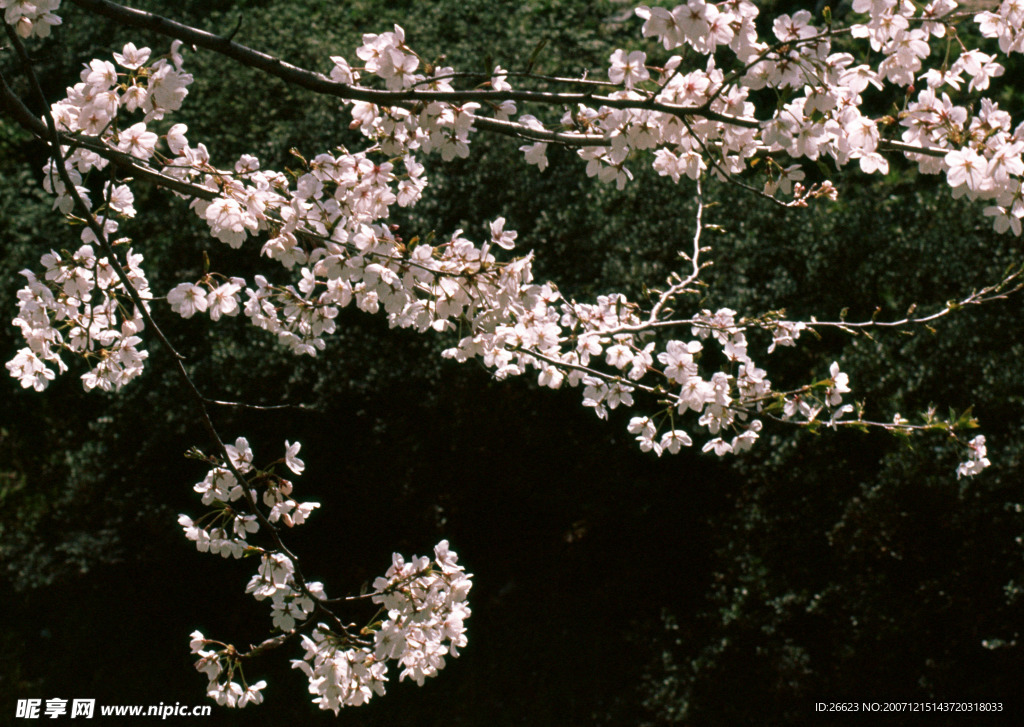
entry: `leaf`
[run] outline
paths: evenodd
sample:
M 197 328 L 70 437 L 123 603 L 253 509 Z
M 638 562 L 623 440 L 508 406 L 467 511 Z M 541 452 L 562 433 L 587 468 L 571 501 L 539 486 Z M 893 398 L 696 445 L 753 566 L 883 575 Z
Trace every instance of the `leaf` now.
M 542 38 L 533 49 L 526 63 L 525 70 L 526 73 L 530 73 L 537 61 L 540 54 L 547 44 L 548 40 L 547 38 Z

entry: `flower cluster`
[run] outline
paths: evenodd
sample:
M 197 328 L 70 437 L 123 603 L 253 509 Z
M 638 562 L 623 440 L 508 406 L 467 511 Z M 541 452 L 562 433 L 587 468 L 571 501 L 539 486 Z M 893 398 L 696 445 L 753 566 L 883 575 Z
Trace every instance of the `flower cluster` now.
M 283 551 L 278 538 L 269 548 L 254 544 L 249 540 L 261 533 L 261 526 L 301 526 L 319 503 L 292 500 L 293 483 L 273 472 L 280 463 L 297 476 L 306 468 L 298 454 L 302 445 L 285 442 L 285 456 L 267 468 L 256 470 L 252 450 L 245 438 L 238 438 L 233 445 L 226 445 L 227 461 L 193 453 L 213 465 L 207 476 L 193 487 L 211 511 L 197 521 L 180 514 L 178 522 L 199 551 L 237 558 L 257 553 L 261 561 L 245 589 L 257 600 L 270 600 L 272 626 L 282 633 L 280 639 L 301 635 L 306 656 L 292 663 L 307 675 L 315 703 L 336 713 L 343 706 L 359 706 L 376 694 L 383 695 L 389 659 L 401 665 L 400 680 L 408 676 L 420 684 L 443 668 L 445 655 L 455 656 L 467 644 L 464 622 L 471 612 L 465 600 L 473 582 L 444 540 L 434 548 L 434 558 L 414 557 L 407 562 L 397 552 L 387 573 L 373 582 L 373 592 L 347 601 L 371 600 L 381 610 L 359 634 L 373 636 L 373 642 L 349 632 L 333 614 L 322 583 L 305 580 L 292 553 Z M 221 704 L 237 708 L 262 701 L 263 681 L 248 686 L 241 665 L 256 653 L 240 654 L 233 646 L 214 641 L 197 632 L 192 634 L 191 649 L 199 658 L 195 667 L 209 678 L 207 694 Z M 315 612 L 332 618 L 334 627 L 322 622 L 313 626 L 309 619 Z
M 384 695 L 387 678 L 387 662 L 393 660 L 401 666 L 400 681 L 408 676 L 422 686 L 425 678 L 434 676 L 445 666 L 445 656 L 459 657 L 458 649 L 467 644 L 464 622 L 471 612 L 466 601 L 472 583 L 445 540 L 434 548 L 434 559 L 414 556 L 408 563 L 400 554 L 393 554 L 393 563 L 384 576 L 375 580 L 372 601 L 380 605 L 386 616 L 373 631 L 373 644 L 360 644 L 334 636 L 324 624 L 320 624 L 310 637 L 302 637 L 306 652 L 303 659 L 292 662 L 310 678 L 309 689 L 319 707 L 337 713 L 342 706 L 360 706 L 375 694 Z
M 222 316 L 236 316 L 239 311 L 239 293 L 245 283 L 242 278 L 233 278 L 216 286 L 208 280 L 204 281 L 208 288 L 208 293 L 199 285 L 188 283 L 181 283 L 168 293 L 167 300 L 172 310 L 185 318 L 190 318 L 197 312 L 208 312 L 212 321 L 217 321 Z
M 85 358 L 92 368 L 81 377 L 85 389 L 116 390 L 142 373 L 148 352 L 139 349 L 143 322 L 140 312 L 131 301 L 115 269 L 119 262 L 97 256 L 92 246 L 87 243 L 71 254 L 52 251 L 42 256 L 41 263 L 45 270 L 42 279 L 30 270 L 21 271 L 29 283 L 18 292 L 19 312 L 13 323 L 20 328 L 26 344 L 6 365 L 11 375 L 19 379 L 23 387 L 42 391 L 57 374 L 69 368 L 60 355 L 65 352 Z M 148 282 L 141 268 L 142 256 L 129 250 L 122 271 L 140 297 L 149 298 Z
M 205 638 L 203 634 L 197 630 L 190 635 L 190 651 L 199 657 L 195 667 L 209 679 L 207 694 L 220 705 L 235 708 L 243 708 L 249 704 L 260 704 L 263 700 L 262 690 L 268 685 L 265 681 L 261 680 L 250 685 L 246 683 L 236 652 L 233 646 Z M 219 646 L 219 649 L 211 649 L 210 646 Z
M 240 558 L 247 553 L 259 553 L 260 563 L 246 590 L 258 600 L 272 598 L 272 625 L 283 631 L 291 631 L 315 610 L 314 599 L 321 600 L 325 597 L 321 583 L 296 583 L 294 562 L 283 553 L 250 544 L 248 538 L 260 531 L 260 523 L 282 522 L 290 527 L 304 522 L 311 511 L 320 505 L 314 502 L 298 503 L 290 498 L 293 483 L 273 473 L 273 468 L 257 472 L 253 466 L 253 454 L 246 438 L 238 438 L 234 445 L 226 446 L 228 461 L 210 460 L 214 465 L 205 478 L 193 487 L 211 511 L 196 522 L 186 515 L 180 515 L 178 521 L 188 539 L 194 542 L 199 551 Z M 262 680 L 252 685 L 246 684 L 241 666 L 241 657 L 234 647 L 207 639 L 198 631 L 192 634 L 191 651 L 199 656 L 195 667 L 209 678 L 207 694 L 223 706 L 238 707 L 260 703 L 266 682 Z M 281 460 L 295 475 L 303 472 L 304 464 L 297 456 L 300 446 L 286 443 L 286 456 Z M 260 497 L 268 512 L 256 511 Z M 207 649 L 212 644 L 220 644 L 220 649 Z M 238 480 L 247 476 L 248 482 Z
M 142 160 L 148 160 L 153 156 L 158 138 L 146 125 L 181 107 L 194 77 L 182 71 L 181 41 L 174 41 L 167 55 L 152 60 L 152 50 L 128 43 L 120 53 L 113 53 L 114 62 L 96 59 L 85 65 L 80 75 L 80 82 L 68 88 L 66 98 L 52 105 L 50 110 L 59 130 L 101 137 L 113 148 Z M 67 158 L 68 164 L 75 164 L 82 174 L 92 168 L 102 169 L 107 161 L 102 155 L 83 149 L 75 149 Z M 127 126 L 122 115 L 143 113 L 143 120 Z
M 261 553 L 261 561 L 258 571 L 246 588 L 258 601 L 272 596 L 276 619 L 285 617 L 276 615 L 278 611 L 293 613 L 292 599 L 301 597 L 292 579 L 293 565 L 287 556 L 251 546 L 246 538 L 260 530 L 260 516 L 252 509 L 260 500 L 266 508 L 265 518 L 268 523 L 282 523 L 288 527 L 302 524 L 319 504 L 315 502 L 298 503 L 290 497 L 294 485 L 271 470 L 254 471 L 253 454 L 246 438 L 240 436 L 233 445 L 226 445 L 231 464 L 215 460 L 213 466 L 201 482 L 193 486 L 204 504 L 213 510 L 198 522 L 185 515 L 180 515 L 178 521 L 189 540 L 195 542 L 199 551 L 240 558 L 251 549 Z M 300 445 L 286 443 L 286 456 L 274 464 L 283 463 L 295 474 L 301 474 L 305 465 L 297 456 Z M 250 488 L 248 493 L 236 474 L 248 476 Z M 302 608 L 303 600 L 295 608 L 308 612 L 312 608 Z
M 332 710 L 336 715 L 343 706 L 359 706 L 369 701 L 374 694 L 381 696 L 385 693 L 385 686 L 387 667 L 383 660 L 378 660 L 367 649 L 351 647 L 345 639 L 339 638 L 328 629 L 326 625 L 322 624 L 308 636 L 303 636 L 302 642 L 306 652 L 302 660 L 293 660 L 293 666 L 302 670 L 309 679 L 309 692 L 315 696 L 312 701 L 324 710 Z
M 399 680 L 409 676 L 421 686 L 426 677 L 434 676 L 443 666 L 446 653 L 458 658 L 458 650 L 467 644 L 464 622 L 471 612 L 465 601 L 472 583 L 446 540 L 435 546 L 433 563 L 428 557 L 414 557 L 407 563 L 400 554 L 394 554 L 392 564 L 384 576 L 375 580 L 373 602 L 386 609 L 387 617 L 374 636 L 374 655 L 377 660 L 396 659 L 403 668 Z
M 968 459 L 960 464 L 957 469 L 957 473 L 958 479 L 963 476 L 973 476 L 978 474 L 984 469 L 990 465 L 987 455 L 986 441 L 984 435 L 978 435 L 971 440 L 968 444 Z
M 0 10 L 4 10 L 4 21 L 13 27 L 20 37 L 27 38 L 34 36 L 42 38 L 49 36 L 51 27 L 61 24 L 61 18 L 54 13 L 59 7 L 61 0 L 0 0 Z

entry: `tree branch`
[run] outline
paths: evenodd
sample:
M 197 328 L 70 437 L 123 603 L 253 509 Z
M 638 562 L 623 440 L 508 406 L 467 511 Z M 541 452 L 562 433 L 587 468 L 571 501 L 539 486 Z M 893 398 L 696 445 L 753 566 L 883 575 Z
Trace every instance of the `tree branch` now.
M 215 34 L 145 11 L 128 8 L 106 0 L 69 0 L 74 4 L 126 26 L 152 31 L 220 54 L 249 67 L 255 68 L 297 87 L 351 101 L 362 101 L 383 106 L 407 107 L 418 102 L 438 102 L 461 103 L 475 101 L 506 101 L 532 102 L 559 106 L 583 103 L 601 104 L 610 108 L 651 110 L 681 117 L 694 116 L 748 128 L 759 128 L 761 121 L 712 111 L 704 106 L 692 107 L 661 103 L 648 99 L 626 99 L 576 92 L 468 90 L 450 91 L 416 90 L 388 91 L 334 82 L 320 73 L 313 72 Z

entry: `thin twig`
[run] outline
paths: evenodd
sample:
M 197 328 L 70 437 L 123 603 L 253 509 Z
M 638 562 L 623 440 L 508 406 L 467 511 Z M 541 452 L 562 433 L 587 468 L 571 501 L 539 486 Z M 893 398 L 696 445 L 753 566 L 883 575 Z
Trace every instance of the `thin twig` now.
M 673 298 L 686 290 L 692 283 L 696 281 L 703 266 L 699 261 L 699 256 L 702 249 L 700 243 L 703 227 L 703 212 L 704 208 L 702 190 L 699 178 L 696 182 L 696 196 L 697 207 L 695 215 L 695 228 L 693 240 L 693 252 L 690 257 L 692 265 L 692 271 L 686 278 L 675 284 L 662 293 L 658 301 L 652 309 L 648 317 L 648 323 L 656 322 L 664 306 Z
M 217 400 L 204 397 L 204 402 L 211 405 L 235 408 L 254 411 L 275 411 L 288 410 L 311 411 L 318 411 L 315 407 L 304 404 L 264 405 L 258 405 L 239 402 Z

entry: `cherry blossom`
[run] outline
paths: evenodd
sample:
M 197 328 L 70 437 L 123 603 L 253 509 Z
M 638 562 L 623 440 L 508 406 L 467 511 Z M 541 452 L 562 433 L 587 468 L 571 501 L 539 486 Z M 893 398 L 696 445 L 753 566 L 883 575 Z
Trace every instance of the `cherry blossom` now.
M 285 443 L 286 450 L 286 456 L 285 458 L 287 466 L 294 474 L 299 475 L 303 473 L 305 466 L 304 462 L 296 456 L 301 448 L 301 443 L 290 444 L 287 440 Z
M 628 52 L 620 49 L 614 52 L 610 59 L 611 65 L 608 75 L 610 81 L 617 84 L 621 83 L 627 88 L 631 88 L 638 83 L 647 80 L 650 76 L 645 66 L 646 54 L 641 51 Z

